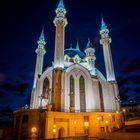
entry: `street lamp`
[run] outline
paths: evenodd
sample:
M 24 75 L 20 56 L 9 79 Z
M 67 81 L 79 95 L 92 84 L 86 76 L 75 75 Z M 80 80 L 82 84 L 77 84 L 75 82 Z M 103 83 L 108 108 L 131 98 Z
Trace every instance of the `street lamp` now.
M 124 121 L 126 121 L 126 109 L 122 109 Z

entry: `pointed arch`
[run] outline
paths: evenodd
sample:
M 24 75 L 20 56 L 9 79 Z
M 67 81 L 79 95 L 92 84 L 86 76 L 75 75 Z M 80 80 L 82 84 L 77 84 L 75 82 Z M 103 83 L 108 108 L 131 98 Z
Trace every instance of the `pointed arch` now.
M 79 79 L 79 86 L 80 100 L 80 109 L 81 111 L 85 111 L 86 107 L 85 96 L 85 80 L 83 76 L 81 75 Z
M 101 111 L 104 111 L 104 102 L 103 97 L 102 86 L 100 82 L 100 80 L 98 83 L 99 87 L 99 91 L 100 103 L 100 107 Z
M 43 97 L 48 99 L 49 94 L 48 96 L 48 94 L 50 85 L 49 79 L 46 77 L 43 82 L 43 88 L 42 93 Z
M 74 107 L 75 101 L 74 103 L 75 97 L 75 92 L 74 94 L 75 88 L 75 81 L 73 75 L 71 75 L 69 80 L 70 80 L 69 84 L 70 83 L 69 87 L 70 85 L 70 107 Z
M 62 126 L 58 131 L 58 138 L 63 138 L 65 135 L 65 130 Z

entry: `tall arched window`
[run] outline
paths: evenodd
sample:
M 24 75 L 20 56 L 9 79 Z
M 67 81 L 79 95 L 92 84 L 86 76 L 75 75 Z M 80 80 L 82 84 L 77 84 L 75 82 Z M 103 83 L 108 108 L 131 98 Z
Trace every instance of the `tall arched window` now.
M 74 107 L 74 98 L 75 100 L 74 95 L 74 87 L 75 89 L 74 84 L 74 78 L 71 74 L 70 79 L 70 107 Z
M 100 82 L 99 83 L 99 91 L 100 101 L 100 105 L 101 111 L 104 111 L 104 103 L 103 99 L 102 86 Z
M 48 98 L 49 94 L 48 96 L 49 90 L 49 81 L 47 77 L 46 77 L 43 84 L 43 92 L 42 93 L 43 97 L 48 99 Z
M 81 111 L 85 111 L 86 107 L 85 98 L 85 80 L 83 76 L 80 76 L 79 82 L 79 86 L 80 98 L 80 109 Z

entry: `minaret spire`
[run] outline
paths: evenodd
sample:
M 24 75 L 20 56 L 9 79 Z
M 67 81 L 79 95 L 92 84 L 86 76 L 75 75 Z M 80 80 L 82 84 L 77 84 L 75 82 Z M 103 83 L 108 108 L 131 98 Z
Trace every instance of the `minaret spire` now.
M 64 8 L 64 5 L 63 0 L 60 0 L 57 8 Z
M 79 43 L 77 39 L 76 49 L 79 50 L 80 50 L 79 47 Z
M 43 26 L 41 34 L 39 38 L 39 40 L 45 41 L 44 32 L 44 28 Z
M 101 23 L 100 36 L 101 34 L 100 44 L 103 45 L 103 49 L 104 57 L 106 72 L 107 81 L 115 81 L 115 77 L 113 64 L 112 60 L 111 47 L 110 49 L 111 38 L 109 36 L 109 30 L 108 30 L 106 25 L 103 19 L 103 17 Z
M 103 17 L 102 15 L 101 26 L 101 30 L 106 29 L 107 29 L 107 27 L 104 21 Z

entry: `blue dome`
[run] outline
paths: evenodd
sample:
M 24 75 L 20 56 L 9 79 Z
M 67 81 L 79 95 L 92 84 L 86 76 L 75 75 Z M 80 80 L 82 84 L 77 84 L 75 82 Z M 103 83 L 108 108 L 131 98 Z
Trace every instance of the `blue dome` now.
M 85 56 L 85 54 L 81 51 L 79 49 L 69 48 L 67 49 L 65 49 L 64 52 L 66 54 L 70 57 L 75 57 L 73 56 L 78 55 L 82 60 Z

